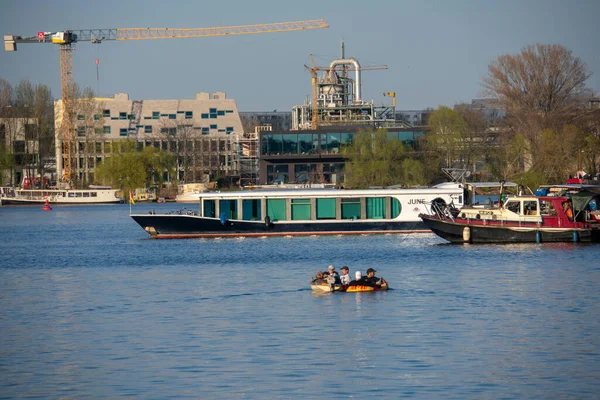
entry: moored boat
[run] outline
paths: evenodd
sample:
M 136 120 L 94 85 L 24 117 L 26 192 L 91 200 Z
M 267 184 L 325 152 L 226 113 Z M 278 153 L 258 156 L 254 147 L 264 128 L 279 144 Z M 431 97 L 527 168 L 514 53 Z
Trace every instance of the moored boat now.
M 450 186 L 413 189 L 378 189 L 356 190 L 321 189 L 257 190 L 230 192 L 212 192 L 198 193 L 199 211 L 180 211 L 163 214 L 131 214 L 132 218 L 153 238 L 226 237 L 233 236 L 271 236 L 360 234 L 426 232 L 426 228 L 419 218 L 419 213 L 428 211 L 432 203 L 442 206 L 450 204 L 462 205 L 464 193 L 461 184 Z
M 433 213 L 420 215 L 423 221 L 435 234 L 453 243 L 530 243 L 553 242 L 600 242 L 600 216 L 594 207 L 600 199 L 600 194 L 583 191 L 569 196 L 521 196 L 509 197 L 506 202 L 495 205 L 479 205 L 465 206 L 457 212 L 441 207 L 435 209 Z
M 2 198 L 2 203 L 8 205 L 45 204 L 47 200 L 52 205 L 75 205 L 98 204 L 111 204 L 123 202 L 118 196 L 116 190 L 103 187 L 104 188 L 80 189 L 32 189 L 4 188 Z

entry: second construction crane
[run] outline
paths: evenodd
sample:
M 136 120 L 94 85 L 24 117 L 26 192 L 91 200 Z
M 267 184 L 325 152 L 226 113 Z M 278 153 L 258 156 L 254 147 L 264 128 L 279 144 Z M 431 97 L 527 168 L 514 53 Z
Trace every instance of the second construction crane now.
M 288 22 L 205 28 L 126 28 L 104 29 L 69 30 L 54 32 L 38 32 L 36 36 L 27 37 L 17 36 L 4 36 L 5 51 L 16 51 L 18 43 L 47 43 L 59 45 L 61 89 L 63 109 L 60 127 L 60 141 L 56 147 L 61 149 L 61 159 L 56 162 L 62 164 L 63 176 L 63 182 L 71 183 L 75 151 L 74 131 L 75 125 L 74 100 L 74 87 L 72 57 L 73 43 L 84 42 L 100 43 L 106 40 L 139 40 L 192 38 L 216 36 L 243 35 L 327 28 L 327 24 L 323 19 Z

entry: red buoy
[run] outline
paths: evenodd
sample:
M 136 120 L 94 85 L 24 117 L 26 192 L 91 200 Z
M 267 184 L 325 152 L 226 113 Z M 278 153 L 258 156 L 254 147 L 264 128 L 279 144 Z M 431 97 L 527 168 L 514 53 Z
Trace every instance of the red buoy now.
M 53 210 L 52 209 L 52 208 L 49 204 L 48 198 L 46 198 L 45 203 L 45 204 L 42 208 L 42 210 L 47 211 Z

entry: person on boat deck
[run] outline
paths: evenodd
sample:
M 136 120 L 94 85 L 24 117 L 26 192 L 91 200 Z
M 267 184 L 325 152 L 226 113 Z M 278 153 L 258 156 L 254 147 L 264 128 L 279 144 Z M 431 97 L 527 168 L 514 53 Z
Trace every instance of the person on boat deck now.
M 563 208 L 566 215 L 570 221 L 573 221 L 573 212 L 570 203 L 570 201 L 567 201 L 563 203 Z
M 360 271 L 356 271 L 355 274 L 355 279 L 350 282 L 349 285 L 350 286 L 356 286 L 365 285 L 367 284 L 365 280 L 363 279 L 362 274 Z
M 328 275 L 330 278 L 331 279 L 327 281 L 330 283 L 339 284 L 341 284 L 341 281 L 339 275 L 335 270 L 335 268 L 333 265 L 329 265 L 328 268 Z
M 351 278 L 349 274 L 349 270 L 348 266 L 343 266 L 341 269 L 342 275 L 340 276 L 340 280 L 342 285 L 349 285 L 351 281 Z
M 364 280 L 374 286 L 380 286 L 384 284 L 385 282 L 386 281 L 381 278 L 376 277 L 375 274 L 376 270 L 372 269 L 374 268 L 369 268 L 367 271 L 367 276 Z
M 355 275 L 355 280 L 352 280 L 349 284 L 349 286 L 364 286 L 375 287 L 378 285 L 375 285 L 367 281 L 366 277 L 363 277 L 361 272 L 356 270 Z
M 317 271 L 316 276 L 313 280 L 313 284 L 321 284 L 326 283 L 326 280 L 324 278 L 323 272 L 319 271 Z

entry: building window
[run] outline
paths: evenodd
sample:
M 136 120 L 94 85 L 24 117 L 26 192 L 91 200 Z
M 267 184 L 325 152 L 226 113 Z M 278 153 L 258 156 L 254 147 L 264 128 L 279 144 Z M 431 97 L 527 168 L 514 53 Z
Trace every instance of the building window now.
M 81 127 L 77 127 L 77 135 L 80 136 L 85 136 L 85 132 L 86 128 L 83 126 L 79 126 Z
M 207 119 L 209 118 L 209 114 L 207 113 L 202 113 L 201 116 L 202 119 Z
M 84 116 L 82 115 L 77 115 L 77 119 L 80 120 L 84 120 Z
M 217 109 L 215 108 L 210 108 L 209 111 L 211 113 L 216 113 L 217 111 Z
M 103 116 L 99 114 L 95 114 L 94 116 L 94 120 L 100 120 L 102 117 Z
M 104 125 L 103 130 L 105 134 L 110 134 L 111 132 L 111 126 L 105 126 Z
M 103 134 L 104 132 L 103 128 L 94 128 L 95 134 Z
M 192 119 L 193 117 L 193 112 L 189 111 L 186 111 L 185 114 L 185 119 Z
M 127 118 L 127 113 L 125 112 L 120 112 L 119 115 L 119 119 L 122 120 L 128 119 Z
M 128 114 L 128 118 L 129 120 L 133 120 L 135 119 L 135 115 L 133 114 Z
M 25 139 L 28 140 L 35 140 L 36 138 L 36 132 L 35 125 L 33 124 L 25 124 L 24 129 L 25 127 Z
M 209 128 L 205 127 L 202 127 L 202 134 L 204 135 L 208 135 L 209 133 Z
M 233 127 L 226 127 L 226 132 L 227 134 L 231 134 L 233 131 Z
M 176 119 L 176 114 L 170 114 L 168 115 L 169 119 Z
M 225 115 L 225 111 L 223 111 L 219 110 L 217 113 L 218 116 L 223 116 Z
M 152 119 L 154 119 L 158 120 L 160 117 L 160 112 L 156 111 L 153 111 L 152 114 Z
M 25 151 L 25 141 L 14 141 L 14 153 L 24 153 Z
M 176 128 L 174 127 L 170 127 L 172 128 L 162 128 L 160 129 L 160 133 L 163 134 L 175 136 L 176 134 Z
M 144 133 L 152 133 L 153 129 L 153 127 L 152 126 L 148 126 L 148 125 L 144 127 Z
M 128 134 L 128 129 L 126 128 L 121 128 L 120 131 L 120 136 L 127 136 Z
M 218 129 L 217 125 L 210 125 L 210 129 Z
M 110 110 L 106 109 L 104 110 L 103 111 L 103 116 L 105 117 L 109 117 L 109 119 L 111 115 L 110 114 Z

